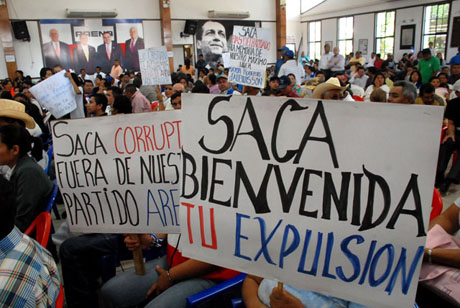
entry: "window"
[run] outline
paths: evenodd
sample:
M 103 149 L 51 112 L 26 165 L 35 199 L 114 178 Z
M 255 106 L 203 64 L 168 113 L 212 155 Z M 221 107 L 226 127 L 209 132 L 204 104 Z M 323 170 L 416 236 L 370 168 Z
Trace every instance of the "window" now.
M 394 54 L 394 50 L 395 18 L 395 11 L 389 11 L 387 12 L 383 12 L 376 14 L 376 40 L 375 47 L 376 53 L 380 54 L 382 59 L 385 59 L 387 54 Z
M 308 25 L 308 57 L 311 59 L 320 59 L 321 55 L 321 22 L 319 21 L 317 22 L 309 22 Z
M 445 3 L 447 4 L 442 4 L 430 6 L 425 7 L 424 16 L 423 36 L 422 43 L 422 48 L 429 48 L 429 44 L 430 42 L 434 43 L 434 48 L 436 53 L 441 52 L 444 58 L 446 50 L 446 46 L 447 32 L 449 16 L 449 4 Z
M 339 18 L 338 23 L 338 45 L 341 54 L 346 55 L 353 51 L 353 17 L 342 17 L 344 18 Z

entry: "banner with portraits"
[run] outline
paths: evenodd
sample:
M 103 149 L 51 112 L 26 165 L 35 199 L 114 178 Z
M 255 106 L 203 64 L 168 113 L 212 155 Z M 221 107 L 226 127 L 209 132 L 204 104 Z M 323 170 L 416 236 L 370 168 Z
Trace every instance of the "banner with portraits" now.
M 40 20 L 40 26 L 42 45 L 42 52 L 44 60 L 44 65 L 53 69 L 56 65 L 60 65 L 65 69 L 72 69 L 78 73 L 81 69 L 85 69 L 86 73 L 90 75 L 94 74 L 98 65 L 102 72 L 109 73 L 113 65 L 115 60 L 119 60 L 122 68 L 133 71 L 139 71 L 139 56 L 138 51 L 144 48 L 143 29 L 142 20 L 138 19 L 66 19 L 64 20 Z

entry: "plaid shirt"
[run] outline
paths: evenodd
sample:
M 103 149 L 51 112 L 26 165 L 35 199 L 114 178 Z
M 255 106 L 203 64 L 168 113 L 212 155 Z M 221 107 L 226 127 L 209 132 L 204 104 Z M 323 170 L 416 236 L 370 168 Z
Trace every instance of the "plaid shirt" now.
M 23 234 L 15 227 L 6 237 L 0 240 L 0 307 L 54 307 L 60 288 L 59 274 L 55 263 L 50 253 L 36 242 Z

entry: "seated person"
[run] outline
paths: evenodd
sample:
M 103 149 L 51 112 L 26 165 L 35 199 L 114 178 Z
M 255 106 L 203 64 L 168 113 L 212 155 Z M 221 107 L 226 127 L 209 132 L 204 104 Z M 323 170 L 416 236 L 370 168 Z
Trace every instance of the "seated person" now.
M 35 159 L 40 160 L 42 155 L 41 140 L 35 137 L 31 137 L 26 129 L 18 125 L 9 125 L 0 127 L 0 165 L 6 165 L 10 168 L 7 172 L 6 177 L 13 185 L 15 193 L 16 208 L 17 207 L 15 224 L 23 233 L 38 215 L 45 209 L 53 190 L 53 184 L 43 170 L 37 163 Z M 33 157 L 27 155 L 31 151 Z
M 172 307 L 177 308 L 186 307 L 186 298 L 192 295 L 207 289 L 215 285 L 219 282 L 237 276 L 237 272 L 199 261 L 183 257 L 181 253 L 180 238 L 179 234 L 159 235 L 144 234 L 137 237 L 126 236 L 125 242 L 129 250 L 134 250 L 139 247 L 146 248 L 161 245 L 162 241 L 167 241 L 167 255 L 145 263 L 146 275 L 142 276 L 137 276 L 132 269 L 125 271 L 108 281 L 102 288 L 102 295 L 109 307 L 130 307 L 145 303 L 145 297 L 149 296 L 146 307 Z
M 14 226 L 15 214 L 16 210 L 13 185 L 0 176 L 0 274 L 0 307 L 54 307 L 60 290 L 59 274 L 55 263 L 49 252 L 32 239 L 20 232 L 18 228 Z
M 445 106 L 445 102 L 444 99 L 435 93 L 435 88 L 431 83 L 421 84 L 419 91 L 419 97 L 416 99 L 415 104 L 431 105 L 438 106 Z
M 452 243 L 453 242 L 449 237 L 450 234 L 453 238 L 460 229 L 460 225 L 459 221 L 460 215 L 460 198 L 459 198 L 440 215 L 432 220 L 429 225 L 429 231 L 424 256 L 424 262 L 420 276 L 421 280 L 426 284 L 441 290 L 443 294 L 450 297 L 460 304 L 460 286 L 458 282 L 458 274 L 460 267 L 460 246 L 457 239 L 456 244 Z M 436 228 L 441 227 L 442 229 Z
M 244 281 L 242 289 L 242 295 L 246 308 L 261 308 L 265 307 L 278 308 L 302 308 L 306 307 L 310 308 L 318 307 L 339 308 L 366 307 L 359 304 L 351 302 L 345 300 L 322 294 L 304 290 L 298 289 L 285 285 L 283 289 L 280 289 L 275 281 L 251 275 L 247 275 Z

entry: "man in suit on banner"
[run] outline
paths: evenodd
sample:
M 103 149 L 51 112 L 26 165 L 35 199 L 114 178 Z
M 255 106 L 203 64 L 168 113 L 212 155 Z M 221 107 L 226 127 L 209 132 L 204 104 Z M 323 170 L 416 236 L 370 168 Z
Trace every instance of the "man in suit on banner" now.
M 81 69 L 84 69 L 86 73 L 90 75 L 94 74 L 95 70 L 95 66 L 97 65 L 96 53 L 96 49 L 92 46 L 88 45 L 88 34 L 82 33 L 80 36 L 80 42 L 77 47 L 73 49 L 73 67 L 76 72 L 80 72 Z
M 112 41 L 112 36 L 110 32 L 103 32 L 103 39 L 104 43 L 98 46 L 97 50 L 98 62 L 99 66 L 101 66 L 103 72 L 110 73 L 110 72 L 115 60 L 123 61 L 123 54 L 121 46 L 115 42 Z M 121 64 L 122 68 L 123 66 L 122 62 Z
M 59 40 L 59 32 L 55 29 L 50 29 L 49 34 L 51 41 L 47 43 L 43 44 L 42 48 L 44 56 L 45 64 L 46 67 L 52 68 L 57 65 L 61 65 L 63 68 L 67 69 L 71 67 L 70 52 L 69 45 Z
M 131 27 L 129 31 L 130 33 L 130 39 L 125 42 L 125 59 L 124 64 L 125 68 L 131 71 L 136 71 L 136 72 L 140 71 L 138 49 L 145 49 L 144 40 L 138 36 L 138 32 L 136 27 Z

